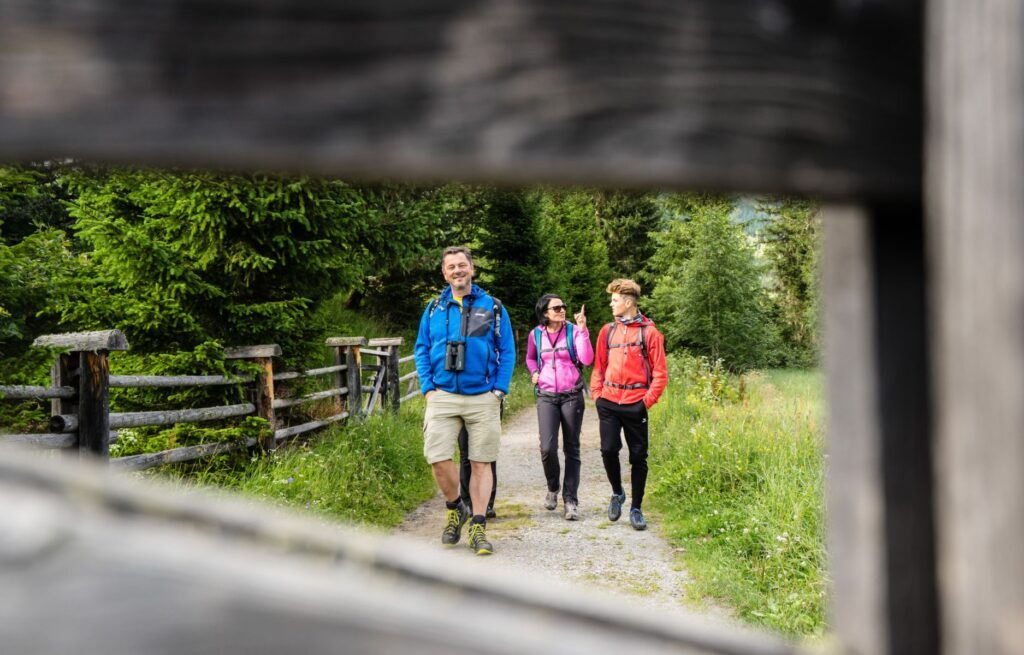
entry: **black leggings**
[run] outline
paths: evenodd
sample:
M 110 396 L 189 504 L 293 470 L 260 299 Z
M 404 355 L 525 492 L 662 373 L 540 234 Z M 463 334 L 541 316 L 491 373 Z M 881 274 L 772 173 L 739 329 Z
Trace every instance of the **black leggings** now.
M 574 393 L 564 394 L 542 394 L 538 396 L 537 405 L 541 459 L 549 491 L 556 492 L 560 489 L 560 468 L 558 454 L 558 444 L 559 428 L 561 428 L 565 466 L 564 484 L 562 488 L 564 502 L 578 502 L 578 490 L 581 464 L 580 453 L 580 436 L 585 407 L 582 390 Z
M 629 460 L 631 468 L 631 484 L 632 496 L 631 507 L 640 508 L 643 500 L 648 472 L 648 412 L 642 401 L 632 404 L 622 405 L 599 398 L 596 402 L 599 419 L 602 458 L 613 493 L 619 494 L 623 493 L 619 457 L 619 453 L 622 447 L 622 434 L 624 434 L 629 453 Z

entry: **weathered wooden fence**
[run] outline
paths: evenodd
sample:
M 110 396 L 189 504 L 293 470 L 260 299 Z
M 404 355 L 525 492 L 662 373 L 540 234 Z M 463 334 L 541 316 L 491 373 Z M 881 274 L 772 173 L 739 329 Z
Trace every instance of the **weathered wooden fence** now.
M 626 2 L 499 0 L 330 3 L 302 0 L 53 3 L 0 1 L 0 155 L 13 160 L 86 155 L 110 161 L 325 171 L 368 178 L 463 178 L 513 184 L 532 181 L 814 194 L 832 202 L 825 218 L 824 289 L 829 405 L 829 514 L 832 626 L 841 652 L 888 655 L 1009 655 L 1024 652 L 1024 321 L 1024 83 L 1024 4 L 1013 0 L 742 1 Z M 154 509 L 144 492 L 125 492 L 86 521 L 45 523 L 54 511 L 35 512 L 2 531 L 0 575 L 0 643 L 13 652 L 201 652 L 229 626 L 238 639 L 217 641 L 223 652 L 335 651 L 512 653 L 561 649 L 565 652 L 768 652 L 756 643 L 703 639 L 699 627 L 686 625 L 653 646 L 648 632 L 579 608 L 579 598 L 542 605 L 546 585 L 532 585 L 528 600 L 510 609 L 478 586 L 451 603 L 461 571 L 447 571 L 424 584 L 424 597 L 386 593 L 370 579 L 378 558 L 326 590 L 300 574 L 263 579 L 276 594 L 289 589 L 301 603 L 271 605 L 269 592 L 254 598 L 254 572 L 278 571 L 301 557 L 221 574 L 202 609 L 189 605 L 203 579 L 149 574 L 178 553 L 153 537 L 150 561 L 110 559 L 109 552 L 145 535 L 121 519 L 128 505 L 165 537 L 168 517 L 186 513 L 186 500 Z M 0 483 L 17 486 L 28 502 L 64 506 L 79 500 L 77 476 L 0 463 Z M 95 598 L 151 597 L 154 583 L 186 612 L 167 611 L 168 603 L 123 605 L 132 612 L 103 614 Z M 118 629 L 154 616 L 162 619 L 137 635 Z M 385 578 L 407 584 L 428 579 L 412 569 Z M 230 515 L 195 521 L 230 531 Z M 73 581 L 50 574 L 61 562 L 78 576 Z M 205 550 L 212 559 L 225 545 L 213 537 Z M 182 634 L 211 640 L 181 644 Z
M 109 459 L 109 446 L 118 440 L 117 429 L 213 421 L 249 416 L 265 418 L 271 427 L 259 442 L 254 438 L 195 445 L 110 459 L 110 466 L 122 470 L 140 470 L 163 464 L 184 462 L 257 446 L 270 451 L 286 440 L 352 417 L 364 417 L 379 408 L 397 413 L 400 402 L 415 396 L 416 392 L 400 396 L 400 382 L 415 378 L 415 372 L 400 377 L 399 364 L 411 361 L 412 357 L 398 358 L 403 338 L 332 337 L 324 342 L 333 352 L 333 365 L 299 371 L 274 372 L 274 358 L 282 354 L 280 347 L 272 344 L 228 349 L 225 359 L 252 361 L 260 371 L 254 375 L 117 375 L 109 372 L 109 352 L 128 350 L 128 342 L 119 330 L 40 336 L 33 345 L 67 350 L 58 356 L 51 370 L 51 386 L 0 386 L 0 398 L 7 400 L 51 399 L 50 433 L 0 435 L 0 443 L 29 445 L 45 448 L 75 449 L 102 459 Z M 110 412 L 110 389 L 219 386 L 246 385 L 252 401 L 231 405 L 151 411 Z M 287 426 L 279 410 L 334 398 L 334 413 L 322 418 Z M 330 381 L 329 388 L 290 398 L 278 393 L 278 382 L 323 377 Z M 365 354 L 375 358 L 371 363 L 363 361 Z M 364 380 L 365 371 L 371 374 L 369 380 Z

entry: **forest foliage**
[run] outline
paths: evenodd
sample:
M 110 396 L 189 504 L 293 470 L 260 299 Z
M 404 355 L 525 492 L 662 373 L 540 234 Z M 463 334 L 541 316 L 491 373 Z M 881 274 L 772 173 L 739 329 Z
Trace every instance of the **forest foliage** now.
M 605 287 L 613 277 L 634 277 L 645 288 L 640 308 L 664 330 L 669 348 L 709 356 L 735 371 L 772 365 L 812 365 L 817 359 L 817 253 L 820 228 L 815 204 L 804 199 L 542 187 L 506 189 L 469 185 L 356 184 L 343 180 L 256 173 L 244 174 L 96 167 L 70 161 L 0 167 L 0 351 L 5 361 L 3 382 L 28 382 L 45 375 L 48 361 L 27 347 L 35 336 L 49 332 L 118 328 L 126 333 L 135 357 L 174 352 L 198 353 L 189 363 L 208 361 L 211 348 L 258 343 L 281 343 L 288 364 L 309 361 L 327 331 L 322 308 L 334 302 L 392 325 L 413 325 L 426 302 L 442 288 L 438 256 L 445 245 L 468 244 L 478 260 L 477 282 L 504 302 L 521 339 L 534 324 L 533 303 L 542 292 L 559 293 L 575 312 L 585 304 L 593 327 L 610 320 Z M 757 221 L 745 221 L 739 206 L 753 207 Z

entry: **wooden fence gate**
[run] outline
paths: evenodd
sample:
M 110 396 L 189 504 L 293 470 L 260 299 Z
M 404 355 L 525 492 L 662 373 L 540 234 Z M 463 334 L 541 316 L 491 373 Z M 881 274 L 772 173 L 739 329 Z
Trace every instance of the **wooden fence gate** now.
M 84 157 L 149 163 L 283 168 L 357 176 L 553 182 L 808 193 L 825 198 L 825 333 L 829 396 L 829 510 L 833 626 L 840 651 L 853 653 L 974 655 L 1024 653 L 1024 168 L 1024 4 L 1010 0 L 688 0 L 677 2 L 438 0 L 330 3 L 318 0 L 0 1 L 0 158 Z M 0 464 L 6 509 L 0 515 L 0 642 L 13 652 L 242 652 L 623 652 L 767 653 L 793 650 L 770 640 L 711 629 L 689 619 L 641 617 L 520 581 L 498 581 L 479 569 L 452 569 L 439 556 L 413 557 L 381 543 L 127 486 L 86 473 L 6 458 Z

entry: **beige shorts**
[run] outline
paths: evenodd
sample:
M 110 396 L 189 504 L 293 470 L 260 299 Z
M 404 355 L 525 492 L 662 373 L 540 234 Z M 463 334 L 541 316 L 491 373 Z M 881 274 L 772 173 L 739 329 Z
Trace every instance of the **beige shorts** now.
M 471 461 L 490 462 L 497 460 L 501 437 L 500 414 L 500 399 L 490 392 L 477 395 L 461 395 L 437 390 L 427 399 L 424 420 L 424 455 L 430 464 L 454 458 L 458 435 L 465 424 L 469 438 L 468 454 Z

